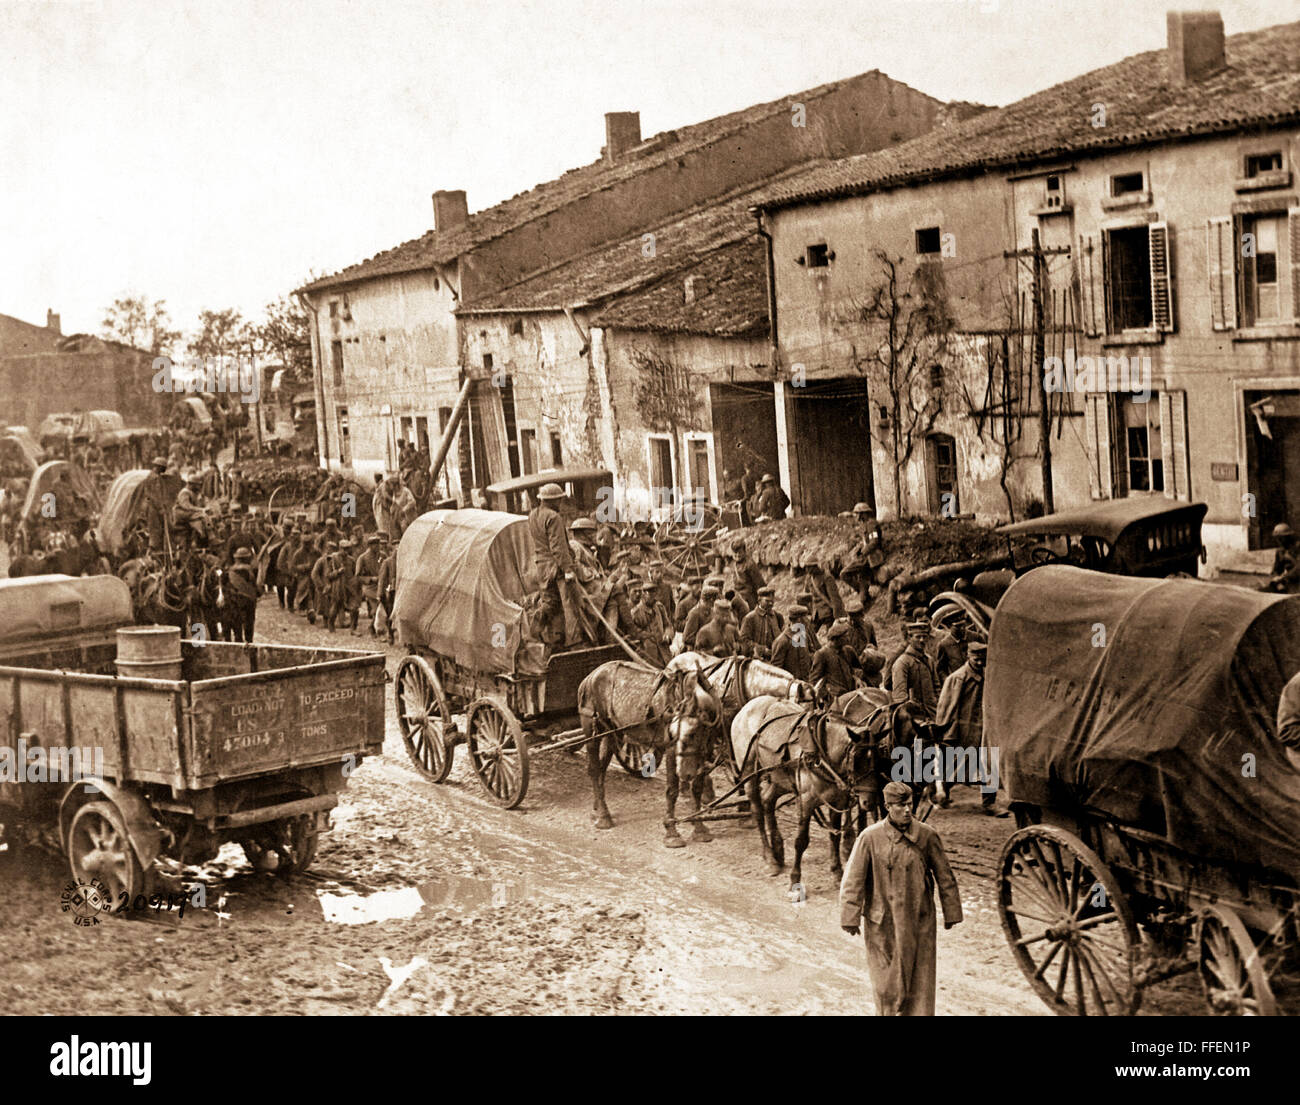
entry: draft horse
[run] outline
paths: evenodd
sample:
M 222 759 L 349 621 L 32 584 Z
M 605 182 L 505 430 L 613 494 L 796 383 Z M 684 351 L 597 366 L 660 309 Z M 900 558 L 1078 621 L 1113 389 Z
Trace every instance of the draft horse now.
M 830 810 L 831 873 L 837 878 L 842 874 L 844 857 L 856 836 L 855 820 L 860 808 L 872 821 L 881 815 L 883 787 L 889 780 L 893 748 L 913 740 L 914 729 L 906 706 L 889 704 L 887 693 L 870 687 L 847 695 L 859 706 L 866 701 L 873 708 L 858 721 L 838 708 L 817 711 L 775 696 L 759 696 L 742 707 L 731 726 L 732 751 L 744 779 L 769 876 L 779 876 L 785 865 L 784 842 L 776 820 L 776 804 L 783 795 L 793 795 L 798 811 L 798 827 L 790 885 L 793 893 L 802 886 L 802 859 L 810 838 L 810 825 L 815 813 L 824 806 Z
M 707 772 L 708 732 L 718 724 L 722 707 L 701 670 L 661 672 L 625 661 L 610 661 L 593 670 L 580 684 L 577 697 L 579 718 L 587 741 L 588 772 L 593 788 L 593 813 L 597 829 L 613 828 L 613 820 L 605 799 L 605 778 L 619 737 L 635 742 L 647 777 L 654 774 L 656 759 L 665 765 L 666 787 L 665 846 L 676 848 L 686 845 L 677 832 L 675 810 L 680 788 L 684 782 L 695 814 L 702 808 L 701 794 Z M 706 842 L 712 839 L 702 821 L 693 821 L 692 841 Z

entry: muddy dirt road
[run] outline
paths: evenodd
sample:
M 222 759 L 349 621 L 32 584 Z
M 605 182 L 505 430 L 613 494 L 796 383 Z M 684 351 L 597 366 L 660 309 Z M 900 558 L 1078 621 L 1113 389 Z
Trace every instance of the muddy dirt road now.
M 584 758 L 561 753 L 536 759 L 528 797 L 521 810 L 503 811 L 485 801 L 462 756 L 446 785 L 428 784 L 408 764 L 390 706 L 384 755 L 355 770 L 312 871 L 290 882 L 252 872 L 238 847 L 226 847 L 216 862 L 187 873 L 203 882 L 207 906 L 78 928 L 59 908 L 67 867 L 49 842 L 13 843 L 0 856 L 0 925 L 10 956 L 0 982 L 0 1012 L 29 1014 L 628 1013 L 871 1013 L 870 989 L 861 942 L 840 932 L 824 834 L 817 831 L 805 865 L 806 901 L 789 900 L 786 879 L 765 876 L 751 831 L 731 822 L 718 825 L 713 842 L 670 851 L 661 845 L 662 782 L 632 778 L 611 766 L 608 797 L 617 825 L 604 833 L 591 829 Z M 1011 822 L 982 817 L 972 790 L 930 820 L 942 834 L 961 887 L 966 921 L 939 936 L 937 1009 L 940 1014 L 1037 1015 L 1045 1011 L 1012 962 L 993 906 L 991 868 Z M 287 643 L 361 645 L 370 639 L 314 629 L 262 599 L 257 636 Z M 390 648 L 390 672 L 401 653 Z

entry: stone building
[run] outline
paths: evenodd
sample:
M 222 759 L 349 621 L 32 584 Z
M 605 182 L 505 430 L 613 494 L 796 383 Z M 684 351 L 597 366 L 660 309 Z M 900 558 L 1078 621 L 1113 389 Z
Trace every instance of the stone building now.
M 605 145 L 598 160 L 472 216 L 463 190 L 435 192 L 433 231 L 299 290 L 311 317 L 320 451 L 329 467 L 368 475 L 394 467 L 399 439 L 436 446 L 465 381 L 469 380 L 468 413 L 442 478 L 442 491 L 468 500 L 470 491 L 535 465 L 607 461 L 620 481 L 641 464 L 643 483 L 658 479 L 680 487 L 698 478 L 711 445 L 689 435 L 707 431 L 650 417 L 671 440 L 665 445 L 617 422 L 637 405 L 621 398 L 620 373 L 647 357 L 708 363 L 718 374 L 733 375 L 762 355 L 749 348 L 723 352 L 717 342 L 750 341 L 727 321 L 682 331 L 671 318 L 659 354 L 631 353 L 649 340 L 612 340 L 611 334 L 649 334 L 628 324 L 638 315 L 612 315 L 622 326 L 600 326 L 599 309 L 650 310 L 662 321 L 664 302 L 680 292 L 682 309 L 706 281 L 686 288 L 683 269 L 755 232 L 740 198 L 762 183 L 819 160 L 869 151 L 922 134 L 944 116 L 945 105 L 876 71 L 642 140 L 637 112 L 607 113 Z M 749 266 L 750 296 L 764 297 L 762 271 Z M 685 227 L 693 254 L 675 248 L 674 234 Z M 723 273 L 714 283 L 725 291 L 731 288 Z
M 811 168 L 782 183 L 762 207 L 772 240 L 777 355 L 786 393 L 799 373 L 809 381 L 860 380 L 868 395 L 871 481 L 881 512 L 924 513 L 950 508 L 1005 519 L 1000 433 L 1015 438 L 1007 481 L 1017 515 L 1043 499 L 1039 393 L 1034 353 L 1034 239 L 1039 243 L 1044 364 L 1057 371 L 1048 400 L 1053 502 L 1058 511 L 1099 498 L 1152 494 L 1207 502 L 1206 544 L 1212 558 L 1265 541 L 1275 521 L 1300 519 L 1300 212 L 1294 162 L 1300 148 L 1300 23 L 1227 37 L 1216 13 L 1170 13 L 1167 49 L 1144 53 L 888 150 Z M 897 263 L 899 288 L 933 295 L 949 325 L 923 352 L 911 396 L 922 417 L 895 496 L 892 406 L 877 359 L 886 346 L 879 320 L 862 321 L 884 279 L 880 251 Z M 820 471 L 809 489 L 792 450 L 792 499 L 805 508 L 817 499 Z

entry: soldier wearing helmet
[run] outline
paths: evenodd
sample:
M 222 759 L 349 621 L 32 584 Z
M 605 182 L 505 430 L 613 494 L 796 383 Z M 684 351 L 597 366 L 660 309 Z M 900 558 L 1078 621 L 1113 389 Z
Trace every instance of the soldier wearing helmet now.
M 1293 594 L 1300 590 L 1300 555 L 1297 551 L 1297 534 L 1287 523 L 1283 522 L 1273 528 L 1272 535 L 1279 544 L 1274 560 L 1271 576 L 1262 589 L 1278 593 Z
M 562 518 L 555 506 L 564 498 L 564 490 L 554 482 L 542 486 L 537 492 L 538 504 L 528 514 L 528 527 L 534 550 L 534 569 L 538 579 L 540 596 L 539 609 L 542 625 L 541 631 L 544 642 L 551 646 L 575 643 L 577 638 L 577 622 L 567 587 L 575 581 L 575 565 Z

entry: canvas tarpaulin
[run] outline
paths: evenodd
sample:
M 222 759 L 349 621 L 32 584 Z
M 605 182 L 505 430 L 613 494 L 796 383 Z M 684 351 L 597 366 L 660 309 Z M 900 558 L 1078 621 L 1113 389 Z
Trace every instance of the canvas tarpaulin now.
M 1300 597 L 1270 595 L 1196 580 L 1156 580 L 1110 575 L 1064 566 L 1046 566 L 1025 574 L 1005 593 L 992 619 L 984 703 L 984 737 L 999 753 L 1000 772 L 1011 799 L 1074 815 L 1096 812 L 1163 837 L 1173 845 L 1208 859 L 1272 868 L 1300 878 L 1300 770 L 1275 737 L 1277 702 L 1288 679 L 1300 669 Z
M 467 509 L 430 511 L 414 520 L 403 534 L 397 554 L 397 583 L 394 610 L 401 642 L 425 646 L 475 672 L 512 673 L 520 639 L 523 598 L 537 587 L 531 576 L 533 551 L 525 517 L 503 512 Z

